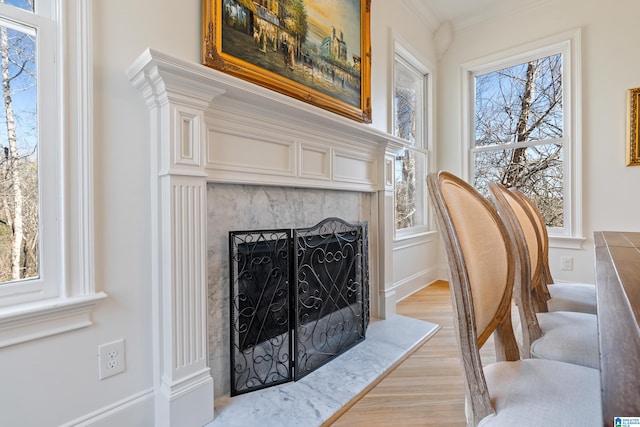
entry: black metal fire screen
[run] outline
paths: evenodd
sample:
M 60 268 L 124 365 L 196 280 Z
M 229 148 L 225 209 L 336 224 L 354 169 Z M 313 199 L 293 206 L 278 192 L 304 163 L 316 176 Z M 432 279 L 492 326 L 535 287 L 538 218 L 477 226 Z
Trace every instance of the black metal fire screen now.
M 365 338 L 365 333 L 369 320 L 368 255 L 367 223 L 351 224 L 336 218 L 329 218 L 313 227 L 293 230 L 241 231 L 230 232 L 231 335 L 231 396 L 299 379 L 341 354 Z
M 290 288 L 291 230 L 269 230 L 271 231 L 230 232 L 231 324 L 231 394 L 233 395 L 274 385 L 291 380 L 291 363 L 292 343 L 290 337 Z
M 299 379 L 336 357 L 363 339 L 365 335 L 366 319 L 363 303 L 364 299 L 363 285 L 365 278 L 363 266 L 364 254 L 362 225 L 353 225 L 337 219 L 328 219 L 313 227 L 294 230 L 294 241 L 296 245 L 296 254 L 294 276 L 297 281 L 296 291 L 295 378 Z

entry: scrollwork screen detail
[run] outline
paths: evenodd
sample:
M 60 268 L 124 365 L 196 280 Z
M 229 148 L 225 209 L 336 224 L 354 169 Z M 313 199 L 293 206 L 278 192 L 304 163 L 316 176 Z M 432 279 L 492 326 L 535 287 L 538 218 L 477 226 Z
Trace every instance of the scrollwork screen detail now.
M 329 218 L 313 227 L 292 230 L 234 231 L 229 233 L 230 240 L 231 390 L 231 396 L 299 379 L 338 356 L 364 339 L 369 317 L 367 223 L 351 224 L 337 218 Z

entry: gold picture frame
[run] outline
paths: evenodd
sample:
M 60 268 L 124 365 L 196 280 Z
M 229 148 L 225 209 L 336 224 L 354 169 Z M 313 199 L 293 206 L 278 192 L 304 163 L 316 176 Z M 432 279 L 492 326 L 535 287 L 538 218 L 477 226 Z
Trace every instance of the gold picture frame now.
M 329 2 L 322 0 L 290 0 L 286 2 L 275 0 L 202 0 L 202 60 L 205 65 L 352 119 L 366 123 L 371 123 L 371 97 L 370 0 L 343 0 L 339 2 Z
M 640 108 L 640 88 L 634 88 L 627 91 L 627 105 L 628 113 L 627 136 L 627 146 L 626 150 L 627 166 L 636 166 L 640 165 Z

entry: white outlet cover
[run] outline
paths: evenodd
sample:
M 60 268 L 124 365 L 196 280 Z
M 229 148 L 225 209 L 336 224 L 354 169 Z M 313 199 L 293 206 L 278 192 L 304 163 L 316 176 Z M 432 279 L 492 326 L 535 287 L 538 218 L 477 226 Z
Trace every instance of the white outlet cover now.
M 104 379 L 125 371 L 125 351 L 124 338 L 113 342 L 103 344 L 98 347 L 99 377 L 100 381 Z
M 563 257 L 565 256 L 561 257 L 561 269 L 567 271 L 572 271 L 573 269 L 573 258 L 571 257 Z

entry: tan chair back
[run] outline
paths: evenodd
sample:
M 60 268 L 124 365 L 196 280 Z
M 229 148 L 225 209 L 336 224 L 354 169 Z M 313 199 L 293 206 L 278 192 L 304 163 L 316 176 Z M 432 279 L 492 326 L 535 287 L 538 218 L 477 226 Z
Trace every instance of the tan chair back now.
M 543 285 L 552 284 L 554 283 L 549 266 L 549 239 L 546 224 L 540 211 L 532 200 L 519 190 L 513 187 L 511 191 L 521 199 L 528 210 L 538 230 L 541 240 L 541 253 L 542 257 L 541 264 L 541 276 L 543 280 Z M 545 286 L 543 290 L 546 294 L 547 301 L 550 297 Z
M 537 319 L 535 307 L 535 291 L 541 284 L 540 274 L 542 257 L 541 252 L 541 239 L 533 218 L 523 200 L 517 195 L 499 183 L 490 183 L 489 187 L 492 198 L 498 210 L 506 225 L 513 243 L 518 252 L 516 259 L 518 270 L 521 274 L 517 275 L 514 295 L 516 299 L 522 325 L 522 357 L 530 357 L 531 353 L 530 346 L 532 342 L 541 337 L 542 333 Z
M 483 373 L 479 350 L 493 332 L 497 360 L 519 360 L 519 354 L 511 322 L 511 302 L 515 273 L 514 249 L 506 228 L 494 206 L 467 183 L 450 173 L 442 171 L 428 175 L 429 196 L 432 200 L 449 265 L 450 280 L 455 322 L 466 384 L 467 401 L 474 426 L 480 420 L 493 412 Z

